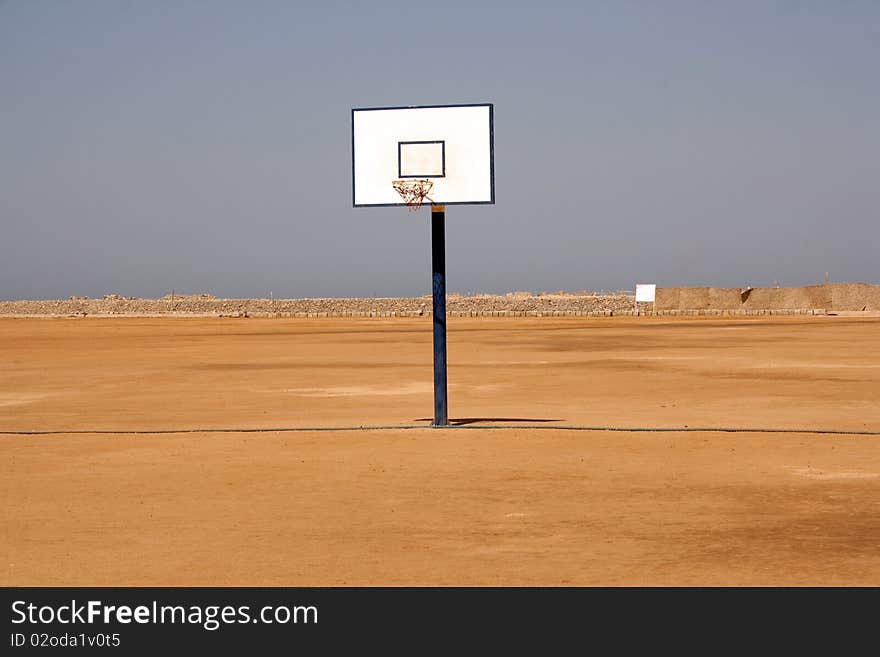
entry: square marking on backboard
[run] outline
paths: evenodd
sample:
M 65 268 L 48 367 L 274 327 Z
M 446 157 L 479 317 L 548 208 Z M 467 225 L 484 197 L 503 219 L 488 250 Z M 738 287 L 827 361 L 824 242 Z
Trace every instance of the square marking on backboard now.
M 445 141 L 440 139 L 435 141 L 398 141 L 398 178 L 430 178 L 445 177 Z

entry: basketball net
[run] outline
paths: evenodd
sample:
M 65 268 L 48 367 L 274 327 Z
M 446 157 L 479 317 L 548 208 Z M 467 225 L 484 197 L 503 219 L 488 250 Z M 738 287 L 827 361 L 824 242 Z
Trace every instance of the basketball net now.
M 396 180 L 391 183 L 394 188 L 402 198 L 410 211 L 417 211 L 421 206 L 425 199 L 432 201 L 428 196 L 433 186 L 433 182 L 429 179 L 416 179 L 412 180 Z

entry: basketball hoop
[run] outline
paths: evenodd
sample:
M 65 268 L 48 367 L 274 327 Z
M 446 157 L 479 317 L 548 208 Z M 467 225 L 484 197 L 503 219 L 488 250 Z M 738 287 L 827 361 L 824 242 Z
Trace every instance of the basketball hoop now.
M 429 179 L 415 179 L 413 180 L 396 180 L 391 183 L 394 188 L 402 198 L 410 211 L 416 211 L 422 206 L 424 199 L 432 200 L 427 196 L 433 186 L 433 182 Z

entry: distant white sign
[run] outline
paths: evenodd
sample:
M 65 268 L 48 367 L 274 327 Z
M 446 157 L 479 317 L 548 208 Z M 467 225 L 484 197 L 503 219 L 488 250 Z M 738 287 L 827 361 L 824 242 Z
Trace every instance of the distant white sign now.
M 655 302 L 656 284 L 636 284 L 636 302 Z

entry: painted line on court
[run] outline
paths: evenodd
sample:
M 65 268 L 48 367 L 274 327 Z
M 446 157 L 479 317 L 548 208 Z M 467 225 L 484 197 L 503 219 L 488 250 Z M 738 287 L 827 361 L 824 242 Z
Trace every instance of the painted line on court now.
M 318 427 L 217 428 L 138 429 L 7 430 L 0 430 L 0 435 L 24 435 L 28 436 L 51 435 L 101 434 L 118 435 L 150 435 L 200 433 L 258 433 L 305 432 L 380 431 L 422 429 L 443 430 L 502 430 L 507 429 L 530 430 L 638 432 L 696 432 L 751 433 L 793 433 L 880 436 L 880 431 L 806 428 L 715 427 L 618 427 L 612 426 L 542 425 L 521 424 L 501 425 L 449 425 L 439 426 L 411 425 L 373 425 Z

